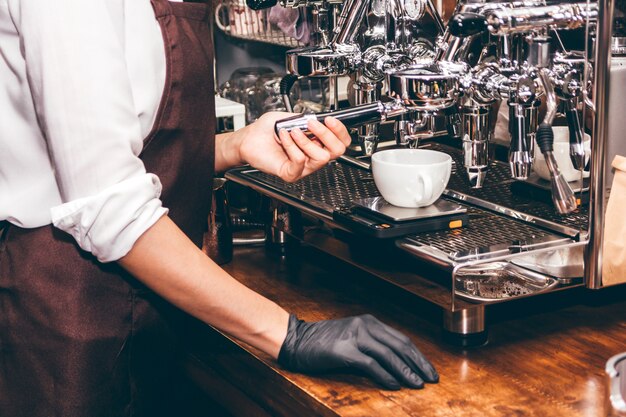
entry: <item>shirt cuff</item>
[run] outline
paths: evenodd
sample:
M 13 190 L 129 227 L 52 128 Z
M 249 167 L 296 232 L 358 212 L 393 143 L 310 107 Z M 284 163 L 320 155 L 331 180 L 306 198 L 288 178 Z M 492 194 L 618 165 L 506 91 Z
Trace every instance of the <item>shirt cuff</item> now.
M 159 178 L 153 174 L 146 174 L 125 180 L 106 189 L 96 195 L 78 199 L 51 208 L 51 216 L 54 226 L 72 235 L 82 249 L 92 253 L 100 262 L 109 262 L 118 260 L 129 252 L 138 238 L 160 218 L 168 212 L 159 199 L 162 188 Z

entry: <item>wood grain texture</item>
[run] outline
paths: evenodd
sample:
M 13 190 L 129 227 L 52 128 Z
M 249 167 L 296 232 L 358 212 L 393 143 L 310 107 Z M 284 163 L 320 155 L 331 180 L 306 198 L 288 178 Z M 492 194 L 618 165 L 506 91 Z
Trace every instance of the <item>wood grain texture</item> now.
M 617 288 L 596 292 L 579 289 L 489 307 L 490 341 L 485 347 L 464 350 L 445 344 L 440 337 L 441 310 L 389 284 L 361 273 L 311 249 L 303 249 L 287 261 L 272 260 L 262 248 L 237 249 L 234 261 L 226 267 L 236 278 L 306 320 L 318 320 L 370 313 L 407 334 L 435 365 L 441 376 L 440 382 L 420 390 L 385 391 L 359 375 L 343 373 L 309 376 L 284 371 L 262 353 L 232 340 L 205 326 L 195 323 L 190 328 L 189 349 L 195 360 L 194 377 L 199 384 L 208 386 L 221 378 L 245 396 L 245 401 L 223 389 L 218 400 L 235 415 L 312 416 L 428 416 L 432 417 L 503 416 L 605 416 L 605 387 L 604 366 L 608 358 L 626 349 L 626 290 Z M 243 402 L 250 400 L 256 405 L 245 408 Z M 203 374 L 202 367 L 211 368 Z

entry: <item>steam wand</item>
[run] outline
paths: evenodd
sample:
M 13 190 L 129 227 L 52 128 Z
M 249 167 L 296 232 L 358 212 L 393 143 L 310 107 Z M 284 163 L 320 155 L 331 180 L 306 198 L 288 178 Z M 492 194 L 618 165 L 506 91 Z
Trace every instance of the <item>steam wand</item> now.
M 553 149 L 554 135 L 552 127 L 552 123 L 556 113 L 556 95 L 551 81 L 549 77 L 547 68 L 543 68 L 539 70 L 539 78 L 543 87 L 546 96 L 547 112 L 542 122 L 537 129 L 536 137 L 537 143 L 543 155 L 550 173 L 551 181 L 552 200 L 559 214 L 567 214 L 573 212 L 577 207 L 575 196 L 567 181 L 563 178 L 553 153 Z

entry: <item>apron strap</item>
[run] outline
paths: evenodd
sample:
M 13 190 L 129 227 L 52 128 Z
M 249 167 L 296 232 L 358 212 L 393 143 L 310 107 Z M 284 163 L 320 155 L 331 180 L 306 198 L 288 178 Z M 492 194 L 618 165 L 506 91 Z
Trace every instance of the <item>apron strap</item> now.
M 157 19 L 166 16 L 172 15 L 188 19 L 208 22 L 210 11 L 209 5 L 205 2 L 172 2 L 165 0 L 151 0 L 152 5 Z
M 165 0 L 150 0 L 153 8 L 155 12 L 155 16 L 158 18 L 164 16 L 171 15 L 172 13 L 172 9 L 171 4 L 169 1 Z

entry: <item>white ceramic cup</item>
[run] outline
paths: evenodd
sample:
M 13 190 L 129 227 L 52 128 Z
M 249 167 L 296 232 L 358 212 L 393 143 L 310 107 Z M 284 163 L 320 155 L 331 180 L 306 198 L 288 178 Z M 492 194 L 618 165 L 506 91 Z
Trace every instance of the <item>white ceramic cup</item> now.
M 377 152 L 372 155 L 372 170 L 375 183 L 379 191 L 386 201 L 393 205 L 401 207 L 423 207 L 433 204 L 441 195 L 445 189 L 451 174 L 452 158 L 448 154 L 438 151 L 419 149 L 394 149 Z
M 554 137 L 553 152 L 561 173 L 566 181 L 570 182 L 578 180 L 582 177 L 579 171 L 575 169 L 571 161 L 569 153 L 569 128 L 566 126 L 553 126 Z M 550 180 L 550 173 L 542 153 L 536 144 L 534 150 L 533 170 L 537 173 L 538 176 L 545 180 Z M 585 133 L 584 138 L 583 146 L 585 154 L 585 166 L 588 162 L 590 157 L 590 136 Z M 586 178 L 590 175 L 588 171 L 583 171 L 583 177 Z

